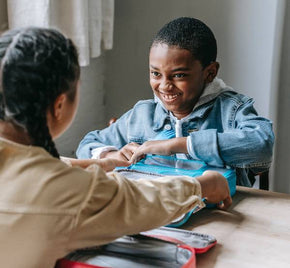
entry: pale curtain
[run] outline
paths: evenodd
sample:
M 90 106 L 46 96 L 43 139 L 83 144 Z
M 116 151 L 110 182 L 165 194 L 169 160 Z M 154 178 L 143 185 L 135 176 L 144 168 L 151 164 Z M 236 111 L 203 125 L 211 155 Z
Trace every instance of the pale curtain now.
M 51 27 L 58 29 L 73 40 L 78 48 L 81 66 L 88 66 L 91 58 L 100 56 L 102 49 L 112 49 L 113 43 L 113 31 L 114 9 L 114 0 L 7 0 L 7 6 L 8 28 L 23 27 L 28 26 Z

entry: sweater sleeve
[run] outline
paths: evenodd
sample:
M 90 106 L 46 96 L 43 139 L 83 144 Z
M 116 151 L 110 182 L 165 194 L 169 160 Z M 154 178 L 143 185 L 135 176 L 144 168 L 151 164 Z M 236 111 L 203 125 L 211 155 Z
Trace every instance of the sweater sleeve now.
M 104 244 L 117 238 L 127 234 L 134 234 L 164 225 L 169 223 L 178 217 L 197 206 L 201 207 L 205 206 L 201 199 L 201 187 L 198 181 L 191 177 L 179 176 L 181 177 L 162 177 L 157 179 L 151 180 L 146 179 L 132 180 L 127 179 L 119 174 L 114 172 L 106 174 L 102 169 L 95 166 L 91 171 L 93 178 L 91 186 L 88 195 L 81 208 L 76 219 L 75 226 L 70 239 L 70 250 L 95 245 Z

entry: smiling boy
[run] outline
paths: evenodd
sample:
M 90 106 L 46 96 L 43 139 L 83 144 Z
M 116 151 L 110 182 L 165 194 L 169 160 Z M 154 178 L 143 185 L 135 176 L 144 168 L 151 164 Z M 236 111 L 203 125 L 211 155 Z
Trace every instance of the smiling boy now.
M 168 23 L 157 33 L 151 45 L 149 57 L 150 83 L 155 99 L 140 101 L 107 129 L 93 131 L 87 134 L 81 142 L 76 154 L 80 158 L 101 158 L 105 157 L 114 158 L 135 162 L 148 153 L 165 155 L 178 154 L 189 159 L 201 160 L 210 165 L 221 167 L 230 166 L 237 170 L 238 185 L 251 186 L 253 182 L 247 176 L 248 171 L 259 172 L 269 169 L 271 163 L 274 138 L 272 124 L 269 120 L 258 115 L 253 105 L 254 101 L 250 98 L 238 93 L 228 86 L 220 79 L 216 77 L 220 64 L 216 62 L 217 50 L 216 40 L 211 30 L 201 21 L 193 18 L 181 17 Z M 159 140 L 160 132 L 175 131 L 175 138 Z

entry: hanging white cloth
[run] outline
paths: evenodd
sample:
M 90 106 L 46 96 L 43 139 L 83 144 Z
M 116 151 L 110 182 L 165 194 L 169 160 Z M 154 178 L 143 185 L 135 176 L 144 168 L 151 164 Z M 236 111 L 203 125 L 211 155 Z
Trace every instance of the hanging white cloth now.
M 114 11 L 114 0 L 28 0 L 7 0 L 8 20 L 8 25 L 9 29 L 19 27 L 33 26 L 44 27 L 50 27 L 58 29 L 68 37 L 71 38 L 78 48 L 79 53 L 80 65 L 85 66 L 89 65 L 90 59 L 101 55 L 102 49 L 112 49 L 113 45 L 113 33 Z

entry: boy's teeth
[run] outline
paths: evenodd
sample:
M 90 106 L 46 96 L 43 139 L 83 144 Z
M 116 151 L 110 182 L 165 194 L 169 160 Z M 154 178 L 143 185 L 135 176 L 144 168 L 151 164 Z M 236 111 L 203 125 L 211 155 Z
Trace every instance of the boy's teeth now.
M 176 98 L 177 97 L 177 93 L 176 95 L 164 95 L 162 96 L 166 99 L 171 99 L 169 100 Z

